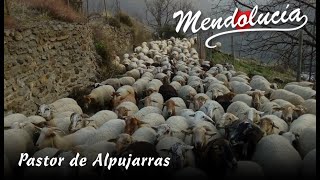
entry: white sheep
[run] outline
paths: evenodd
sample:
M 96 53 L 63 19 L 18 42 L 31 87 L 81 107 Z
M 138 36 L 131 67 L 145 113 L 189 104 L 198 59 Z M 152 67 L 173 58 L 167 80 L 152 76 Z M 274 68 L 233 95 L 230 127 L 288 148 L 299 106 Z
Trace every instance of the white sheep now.
M 271 134 L 273 135 L 266 136 L 261 139 L 256 146 L 256 149 L 251 160 L 257 163 L 262 167 L 264 172 L 267 177 L 297 177 L 301 163 L 301 158 L 299 154 L 289 142 L 287 139 L 279 135 Z
M 67 111 L 72 111 L 81 114 L 83 113 L 81 108 L 74 99 L 68 98 L 64 98 L 57 100 L 49 105 L 43 104 L 41 105 L 38 110 L 39 115 L 43 117 L 47 120 L 49 120 L 53 118 L 57 114 Z
M 209 85 L 208 90 L 209 92 L 211 89 L 215 89 L 219 91 L 223 94 L 226 94 L 230 92 L 230 90 L 223 84 L 217 83 L 213 83 Z
M 198 93 L 204 93 L 204 83 L 203 85 L 202 81 L 198 80 L 196 81 L 192 81 L 189 83 L 187 84 L 190 86 L 195 89 Z
M 194 96 L 192 95 L 191 94 L 192 98 L 191 96 L 192 100 L 190 104 L 189 103 L 189 108 L 194 110 L 196 111 L 200 109 L 206 101 L 212 99 L 209 96 L 203 93 L 199 93 Z
M 316 100 L 314 99 L 307 99 L 309 100 L 305 100 L 304 104 L 303 102 L 303 107 L 307 108 L 306 109 L 306 113 L 308 113 L 316 115 L 316 110 L 317 112 L 316 107 Z
M 316 148 L 316 127 L 308 127 L 310 128 L 305 128 L 301 133 L 299 137 L 298 144 L 298 148 L 301 155 L 303 157 L 312 150 Z
M 173 81 L 169 84 L 178 92 L 182 86 L 180 83 L 176 81 Z
M 160 87 L 162 87 L 160 86 L 164 84 L 159 80 L 158 79 L 154 79 L 148 83 L 146 87 L 146 95 L 149 95 L 153 93 L 154 92 L 158 92 Z
M 270 100 L 278 99 L 282 99 L 287 101 L 293 104 L 294 105 L 300 105 L 304 103 L 304 99 L 300 96 L 296 94 L 286 90 L 282 89 L 278 89 L 278 90 L 273 91 L 270 96 Z
M 254 89 L 258 89 L 259 90 L 264 91 L 267 93 L 265 94 L 271 93 L 272 89 L 271 87 L 271 83 L 263 77 L 264 78 L 258 77 L 254 78 L 251 79 L 253 80 L 251 80 L 249 85 Z
M 283 132 L 287 132 L 289 129 L 288 124 L 282 119 L 274 115 L 265 115 L 260 118 L 260 122 L 261 122 L 265 121 L 263 120 L 272 121 L 272 128 L 273 134 L 278 134 L 282 131 Z M 260 127 L 264 132 L 266 130 L 264 126 L 263 125 L 262 127 L 260 123 Z
M 232 113 L 233 114 L 239 118 L 240 120 L 244 120 L 248 119 L 252 122 L 256 124 L 259 124 L 260 122 L 260 114 L 261 116 L 264 112 L 259 111 L 254 108 L 250 108 L 248 105 L 243 102 L 239 101 L 238 101 L 231 103 L 229 107 L 228 107 L 226 112 Z
M 137 112 L 139 111 L 139 109 L 137 105 L 132 102 L 128 101 L 127 101 L 120 103 L 115 109 L 116 114 L 117 112 L 118 117 L 112 119 L 117 119 L 119 116 L 119 118 L 123 118 L 127 116 L 131 116 Z
M 298 135 L 300 136 L 302 132 L 305 128 L 311 127 L 315 127 L 316 125 L 316 116 L 312 114 L 304 114 L 292 122 L 290 126 L 289 131 L 296 135 Z
M 144 101 L 144 105 L 145 107 L 150 106 L 159 107 L 157 108 L 162 109 L 163 107 L 164 100 L 162 95 L 161 94 L 157 92 L 153 92 L 153 93 L 141 100 Z
M 110 78 L 106 80 L 100 83 L 100 84 L 105 85 L 111 85 L 116 91 L 120 86 L 121 88 L 120 80 L 117 78 Z
M 101 141 L 107 141 L 111 139 L 115 139 L 118 135 L 124 132 L 124 129 L 126 124 L 124 120 L 118 119 L 112 119 L 105 123 L 99 128 L 95 131 L 95 133 L 88 138 L 86 139 L 86 143 L 83 144 L 91 145 L 97 143 Z
M 120 85 L 121 86 L 128 85 L 132 86 L 135 82 L 135 79 L 132 77 L 122 77 L 119 79 Z
M 33 153 L 34 149 L 34 145 L 31 137 L 28 133 L 28 132 L 22 129 L 9 129 L 4 131 L 4 152 L 9 161 L 10 167 L 16 167 L 18 164 L 19 159 L 21 153 Z
M 179 169 L 183 167 L 188 165 L 190 166 L 194 165 L 194 157 L 192 153 L 193 146 L 187 145 L 180 139 L 175 137 L 164 137 L 157 143 L 156 148 L 157 151 L 161 157 L 170 157 L 172 165 L 174 166 L 178 166 Z
M 174 116 L 180 112 L 178 111 L 180 111 L 187 108 L 187 107 L 183 99 L 178 97 L 173 97 L 171 98 L 165 102 L 163 109 L 162 114 L 165 118 L 167 118 L 171 116 Z
M 235 81 L 231 81 L 230 83 L 229 81 L 230 89 L 231 91 L 237 94 L 241 94 L 246 93 L 246 92 L 251 90 L 253 88 L 247 84 L 246 84 L 242 82 Z
M 132 86 L 138 97 L 141 98 L 144 96 L 144 93 L 146 89 L 147 85 L 150 80 L 148 78 L 144 77 L 145 78 L 138 79 Z
M 153 142 L 155 142 L 157 138 L 156 137 L 157 134 L 155 130 L 149 127 L 141 127 L 135 131 L 132 135 L 133 140 L 136 141 L 143 142 L 147 142 L 153 144 L 155 143 Z
M 84 96 L 85 104 L 85 108 L 89 108 L 89 105 L 94 104 L 96 104 L 100 106 L 101 107 L 105 107 L 105 105 L 109 104 L 112 98 L 112 96 L 115 91 L 115 90 L 112 86 L 108 85 L 104 85 L 97 88 L 93 89 L 89 95 Z M 80 115 L 82 113 L 81 111 Z
M 132 77 L 136 80 L 140 78 L 140 74 L 139 70 L 135 69 L 133 69 L 128 71 L 123 75 L 126 76 Z M 130 65 L 132 65 L 131 63 Z
M 150 113 L 146 115 L 145 115 L 141 121 L 150 125 L 151 127 L 155 127 L 165 123 L 165 119 L 164 118 L 161 114 L 155 113 Z
M 71 117 L 74 112 L 70 111 L 65 111 L 67 112 L 63 112 L 59 114 L 56 114 L 54 118 L 48 121 L 47 122 L 46 124 L 51 127 L 56 127 L 60 129 L 64 132 L 67 133 L 69 132 L 69 128 Z M 77 112 L 76 114 L 78 114 Z
M 202 105 L 200 109 L 198 110 L 201 111 L 202 111 L 207 115 L 215 122 L 220 119 L 221 119 L 221 118 L 225 112 L 223 108 L 218 102 L 211 100 L 207 100 L 203 106 Z
M 214 123 L 214 121 L 207 115 L 202 111 L 195 111 L 197 112 L 189 113 L 182 113 L 181 116 L 185 117 L 190 127 L 193 126 L 198 123 L 202 121 L 208 121 L 212 123 Z
M 296 85 L 298 85 L 304 87 L 309 87 L 311 88 L 315 85 L 313 84 L 315 83 L 306 81 L 303 81 L 299 82 L 291 82 L 285 85 L 293 85 L 291 84 Z
M 92 126 L 88 126 L 88 127 L 83 128 L 71 134 L 63 136 L 59 133 L 57 131 L 64 133 L 63 131 L 59 129 L 54 127 L 48 128 L 46 127 L 42 128 L 38 128 L 40 131 L 40 135 L 36 143 L 36 146 L 41 149 L 45 148 L 46 147 L 50 147 L 57 148 L 63 150 L 69 150 L 73 147 L 77 145 L 85 144 L 86 140 L 95 133 L 96 129 Z
M 192 95 L 196 95 L 197 93 L 197 92 L 194 88 L 189 85 L 185 85 L 183 86 L 182 86 L 178 92 L 179 97 L 183 99 L 185 101 L 192 100 L 190 99 Z
M 316 95 L 316 91 L 308 87 L 304 87 L 297 85 L 287 85 L 283 88 L 286 90 L 296 94 L 300 96 L 306 100 L 312 98 L 314 98 Z
M 234 77 L 230 78 L 230 83 L 232 81 L 236 81 L 241 82 L 247 84 L 249 84 L 248 80 L 241 77 Z
M 193 125 L 189 131 L 187 131 L 186 130 L 187 134 L 193 133 L 192 134 L 191 142 L 187 142 L 191 140 L 189 139 L 188 141 L 186 136 L 185 141 L 188 144 L 194 145 L 197 149 L 200 149 L 206 146 L 209 141 L 222 137 L 220 133 L 212 123 L 205 121 L 199 121 Z
M 133 117 L 138 119 L 140 120 L 142 119 L 147 115 L 151 113 L 153 113 L 162 114 L 162 113 L 161 109 L 160 109 L 156 107 L 150 106 L 146 106 L 148 107 L 145 107 L 141 109 L 136 113 L 133 116 Z
M 70 116 L 70 120 L 71 122 L 69 127 L 69 131 L 73 132 L 79 129 L 87 126 L 90 125 L 96 128 L 98 128 L 108 121 L 112 119 L 117 119 L 118 117 L 118 116 L 115 112 L 107 110 L 101 110 L 103 111 L 99 111 L 90 117 L 89 116 L 84 118 L 85 115 L 76 114 L 76 113 Z M 79 126 L 80 124 L 80 128 Z
M 7 128 L 11 127 L 13 123 L 18 122 L 18 123 L 27 122 L 28 120 L 28 119 L 25 115 L 18 113 L 13 113 L 15 114 L 11 114 L 4 117 L 4 127 Z

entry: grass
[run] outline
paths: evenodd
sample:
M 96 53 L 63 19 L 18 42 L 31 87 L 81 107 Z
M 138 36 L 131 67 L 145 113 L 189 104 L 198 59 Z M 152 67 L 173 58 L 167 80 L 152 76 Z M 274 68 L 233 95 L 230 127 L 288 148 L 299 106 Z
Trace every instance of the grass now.
M 278 78 L 282 79 L 285 83 L 276 83 L 278 84 L 278 88 L 283 88 L 285 84 L 289 83 L 290 82 L 295 81 L 295 75 L 293 70 L 289 69 L 284 70 L 280 67 L 276 66 L 268 66 L 260 65 L 258 62 L 251 59 L 238 59 L 233 62 L 232 58 L 230 55 L 217 51 L 215 51 L 212 56 L 212 60 L 211 60 L 213 64 L 222 63 L 229 63 L 233 64 L 236 71 L 241 71 L 249 75 L 249 76 L 258 75 L 264 76 L 269 82 L 274 82 L 274 78 Z
M 68 22 L 82 22 L 85 20 L 84 19 L 78 12 L 74 10 L 71 6 L 69 7 L 64 0 L 24 0 L 24 4 L 25 3 L 27 7 L 32 8 L 44 13 L 45 12 L 46 12 L 52 17 L 56 19 Z

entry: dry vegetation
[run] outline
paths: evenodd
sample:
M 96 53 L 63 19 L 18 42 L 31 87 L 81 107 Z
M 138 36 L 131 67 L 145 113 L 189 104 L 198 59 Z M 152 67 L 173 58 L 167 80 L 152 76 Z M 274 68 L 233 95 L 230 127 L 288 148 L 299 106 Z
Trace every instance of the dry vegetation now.
M 10 28 L 17 27 L 13 25 L 15 24 L 19 26 L 19 27 L 30 23 L 54 19 L 63 21 L 68 22 L 84 22 L 85 18 L 81 14 L 74 10 L 72 6 L 68 6 L 65 0 L 8 0 L 8 8 L 10 13 L 10 17 L 8 14 L 7 8 L 5 8 L 5 14 L 4 18 L 5 24 L 5 28 Z
M 70 6 L 69 8 L 67 4 L 66 4 L 64 0 L 25 0 L 26 5 L 31 8 L 34 8 L 40 11 L 44 11 L 48 12 L 51 16 L 57 19 L 69 22 L 78 22 L 83 21 L 83 17 Z
M 115 55 L 118 55 L 121 59 L 123 54 L 132 51 L 132 47 L 138 46 L 143 42 L 147 42 L 151 40 L 152 37 L 150 32 L 146 30 L 144 25 L 136 20 L 132 18 L 123 12 L 121 12 L 114 15 L 115 16 L 110 16 L 106 17 L 105 22 L 110 26 L 114 28 L 114 33 L 106 33 L 104 30 L 103 25 L 96 25 L 93 28 L 95 47 L 98 54 L 102 57 L 102 61 L 100 65 L 101 72 L 100 73 L 103 79 L 114 77 L 122 73 L 119 70 L 113 62 Z M 115 34 L 118 33 L 131 33 L 131 39 L 123 39 L 123 37 L 117 37 Z M 123 41 L 130 41 L 129 48 L 122 48 L 119 46 L 123 44 L 122 40 Z

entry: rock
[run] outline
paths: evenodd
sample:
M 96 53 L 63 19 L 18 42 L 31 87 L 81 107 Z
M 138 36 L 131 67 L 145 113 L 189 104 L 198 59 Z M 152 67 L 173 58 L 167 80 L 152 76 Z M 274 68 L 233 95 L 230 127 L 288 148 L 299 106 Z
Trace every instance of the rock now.
M 29 29 L 25 31 L 21 34 L 25 37 L 27 37 L 31 35 L 32 33 L 33 32 Z
M 16 32 L 14 38 L 15 40 L 19 41 L 23 39 L 23 36 L 20 34 L 22 33 Z
M 57 37 L 57 40 L 60 41 L 64 40 L 69 38 L 69 35 L 63 35 L 65 36 L 61 36 Z

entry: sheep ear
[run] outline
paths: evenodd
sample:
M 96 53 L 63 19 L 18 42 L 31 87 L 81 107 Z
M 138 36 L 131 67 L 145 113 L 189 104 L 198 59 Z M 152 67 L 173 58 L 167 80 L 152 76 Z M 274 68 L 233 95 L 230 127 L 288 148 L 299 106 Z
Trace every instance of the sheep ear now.
M 184 134 L 188 135 L 192 134 L 192 130 L 188 129 L 186 130 L 181 130 L 181 132 L 186 133 Z
M 213 136 L 217 134 L 216 132 L 206 131 L 206 133 L 204 134 L 208 135 Z
M 89 118 L 89 115 L 85 114 L 82 114 L 81 117 L 84 118 Z
M 175 106 L 180 107 L 180 105 L 175 104 Z
M 280 111 L 284 109 L 281 107 L 273 107 L 272 109 L 276 111 Z
M 192 115 L 188 115 L 191 117 L 195 117 L 195 114 L 190 114 Z
M 257 111 L 257 114 L 261 115 L 265 113 L 261 111 Z
M 275 127 L 277 129 L 279 129 L 279 127 L 274 124 L 274 123 L 273 121 L 272 126 Z
M 248 95 L 252 95 L 253 91 L 247 91 L 246 94 Z
M 109 139 L 108 142 L 111 142 L 116 143 L 117 139 L 118 138 L 113 138 L 115 139 Z
M 32 123 L 36 129 L 41 131 L 43 129 L 39 127 L 38 126 L 38 125 L 34 123 Z
M 265 95 L 265 91 L 260 91 L 260 96 L 264 96 Z
M 165 152 L 169 153 L 172 152 L 168 149 L 160 149 L 161 152 Z
M 195 147 L 188 145 L 187 145 L 183 147 L 185 148 L 183 149 L 187 150 L 191 150 Z
M 157 130 L 159 126 L 152 126 L 151 128 L 155 130 Z

